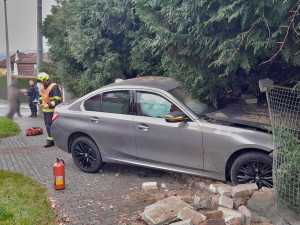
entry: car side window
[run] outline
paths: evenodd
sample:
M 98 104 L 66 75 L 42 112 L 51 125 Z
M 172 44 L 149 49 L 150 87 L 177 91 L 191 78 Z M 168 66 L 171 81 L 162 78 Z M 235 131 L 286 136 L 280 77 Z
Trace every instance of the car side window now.
M 178 107 L 166 99 L 157 94 L 146 92 L 137 92 L 137 112 L 139 116 L 145 116 L 159 118 L 164 118 L 166 114 L 177 111 L 181 111 Z
M 90 111 L 95 111 L 100 112 L 101 110 L 101 95 L 99 94 L 96 95 L 91 97 L 84 102 L 84 106 L 85 110 Z
M 101 111 L 102 112 L 120 114 L 129 114 L 130 99 L 130 95 L 129 91 L 117 91 L 113 92 L 107 92 L 102 94 Z

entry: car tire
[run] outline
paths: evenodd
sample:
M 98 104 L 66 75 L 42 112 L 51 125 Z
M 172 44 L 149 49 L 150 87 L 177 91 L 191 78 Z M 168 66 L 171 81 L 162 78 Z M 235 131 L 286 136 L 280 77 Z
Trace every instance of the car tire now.
M 243 154 L 237 158 L 232 165 L 230 173 L 232 183 L 235 185 L 247 183 L 256 183 L 259 188 L 266 187 L 273 187 L 272 172 L 272 165 L 273 161 L 271 157 L 265 153 L 259 152 L 249 152 L 244 154 Z
M 82 136 L 77 138 L 72 142 L 71 149 L 72 157 L 76 165 L 83 171 L 87 173 L 91 173 L 98 172 L 100 169 L 104 164 L 102 161 L 101 155 L 99 150 L 97 146 L 94 142 L 93 140 L 88 137 L 84 136 Z

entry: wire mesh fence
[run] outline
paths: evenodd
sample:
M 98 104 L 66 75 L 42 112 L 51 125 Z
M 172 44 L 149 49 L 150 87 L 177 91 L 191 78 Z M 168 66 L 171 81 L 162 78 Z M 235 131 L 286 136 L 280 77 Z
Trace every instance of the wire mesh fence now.
M 290 217 L 291 214 L 296 217 L 300 216 L 300 91 L 283 87 L 273 86 L 267 88 L 267 96 L 275 148 L 273 156 L 274 157 L 273 164 L 273 176 L 277 202 L 277 207 L 283 218 Z

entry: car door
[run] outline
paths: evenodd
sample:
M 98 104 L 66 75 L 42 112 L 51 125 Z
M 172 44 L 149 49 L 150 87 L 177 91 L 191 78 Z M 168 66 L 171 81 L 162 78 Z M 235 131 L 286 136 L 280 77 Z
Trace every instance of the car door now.
M 135 105 L 137 114 L 133 119 L 135 122 L 135 136 L 138 156 L 140 160 L 172 166 L 176 166 L 195 169 L 203 169 L 202 131 L 197 122 L 190 119 L 184 122 L 179 122 L 171 123 L 165 121 L 164 116 L 173 111 L 182 111 L 168 99 L 159 94 L 153 92 L 137 91 L 135 99 L 136 103 Z
M 126 90 L 118 90 L 116 91 L 109 91 L 98 94 L 91 97 L 84 102 L 85 113 L 87 116 L 87 121 L 89 124 L 89 129 L 98 145 L 107 155 L 120 158 L 136 158 L 137 156 L 134 134 L 134 128 L 135 124 L 132 119 L 131 110 L 131 100 L 130 91 Z

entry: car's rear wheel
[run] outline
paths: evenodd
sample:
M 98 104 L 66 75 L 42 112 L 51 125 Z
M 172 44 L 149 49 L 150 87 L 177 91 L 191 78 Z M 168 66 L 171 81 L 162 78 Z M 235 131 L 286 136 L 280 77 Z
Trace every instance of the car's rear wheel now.
M 90 138 L 85 136 L 82 136 L 75 139 L 72 144 L 71 147 L 72 156 L 75 163 L 82 171 L 89 173 L 98 172 L 99 170 L 104 164 L 102 161 L 101 155 L 99 150 L 97 146 Z
M 259 188 L 264 187 L 273 187 L 272 170 L 272 158 L 266 154 L 259 152 L 249 152 L 244 154 L 243 154 L 236 159 L 233 164 L 231 168 L 231 179 L 234 185 L 240 184 L 251 183 L 256 183 Z

